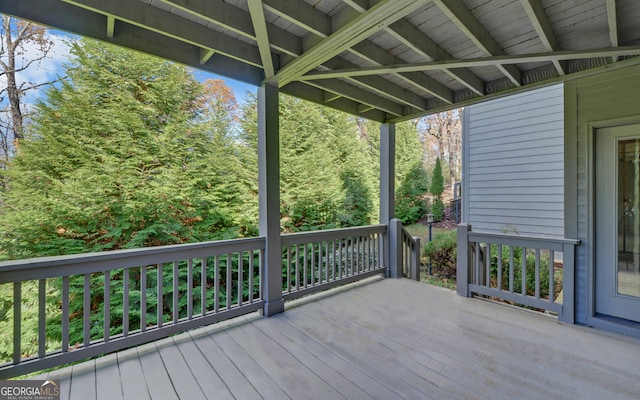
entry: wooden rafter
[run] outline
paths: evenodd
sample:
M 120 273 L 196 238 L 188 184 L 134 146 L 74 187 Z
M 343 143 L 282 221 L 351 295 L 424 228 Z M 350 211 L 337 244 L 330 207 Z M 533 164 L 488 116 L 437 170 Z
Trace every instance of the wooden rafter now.
M 264 9 L 261 0 L 248 0 L 248 5 L 253 26 L 258 47 L 262 61 L 262 65 L 265 72 L 265 78 L 269 79 L 274 76 L 275 73 L 267 30 L 267 24 L 265 18 Z
M 482 50 L 490 56 L 500 56 L 505 54 L 503 49 L 466 7 L 463 2 L 456 0 L 432 0 L 450 20 L 468 37 Z M 513 65 L 501 65 L 497 67 L 517 86 L 521 86 L 522 82 L 522 75 L 519 69 Z
M 349 22 L 307 51 L 302 55 L 278 71 L 275 76 L 267 81 L 283 86 L 328 60 L 339 54 L 370 36 L 375 32 L 396 21 L 423 5 L 426 0 L 384 0 L 364 13 Z
M 612 47 L 618 47 L 619 43 L 618 34 L 617 23 L 617 19 L 616 0 L 606 0 L 607 15 L 608 21 L 609 36 L 610 42 Z M 617 61 L 617 57 L 612 57 L 613 62 Z
M 557 51 L 561 50 L 559 43 L 542 5 L 541 1 L 533 0 L 521 0 L 521 3 L 524 9 L 546 50 L 549 51 Z M 561 75 L 565 75 L 564 68 L 559 60 L 554 60 L 553 63 L 557 71 Z

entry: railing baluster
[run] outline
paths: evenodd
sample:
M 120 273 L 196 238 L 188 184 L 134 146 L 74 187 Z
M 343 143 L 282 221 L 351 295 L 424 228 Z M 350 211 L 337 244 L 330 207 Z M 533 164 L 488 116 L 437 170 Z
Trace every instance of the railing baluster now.
M 175 325 L 179 319 L 179 310 L 178 306 L 179 302 L 179 280 L 178 261 L 173 261 L 172 276 L 173 289 L 172 304 L 172 320 Z
M 502 245 L 498 245 L 498 259 L 497 282 L 497 288 L 498 290 L 502 290 Z
M 187 274 L 187 319 L 190 320 L 193 318 L 193 263 L 193 259 L 188 259 Z
M 231 255 L 229 252 L 226 256 L 226 309 L 229 310 L 231 309 L 232 297 L 232 260 Z
M 522 249 L 522 272 L 521 277 L 522 283 L 521 292 L 522 296 L 527 294 L 526 288 L 527 268 L 527 248 L 523 246 Z
M 262 271 L 264 270 L 265 256 L 265 249 L 261 247 L 260 251 L 259 264 L 259 295 L 259 299 L 262 300 L 264 299 L 263 286 L 263 279 L 264 275 Z
M 130 271 L 128 267 L 123 270 L 123 335 L 124 337 L 128 336 L 129 332 L 129 306 L 130 308 L 129 299 L 129 287 Z
M 330 280 L 330 269 L 329 246 L 329 242 L 325 240 L 324 245 L 325 252 L 324 257 L 325 259 L 323 263 L 325 270 L 325 282 L 329 282 Z
M 305 243 L 304 245 L 303 256 L 304 257 L 303 262 L 304 286 L 304 288 L 308 288 L 308 247 Z
M 549 300 L 550 302 L 554 302 L 555 295 L 554 294 L 554 283 L 555 285 L 554 278 L 554 257 L 555 255 L 553 250 L 550 250 L 549 253 Z
M 21 350 L 21 338 L 22 340 L 21 323 L 22 319 L 21 314 L 22 302 L 21 297 L 21 282 L 14 282 L 13 287 L 13 316 L 14 320 L 13 327 L 13 364 L 20 364 L 22 351 Z
M 480 261 L 481 257 L 480 248 L 480 244 L 479 242 L 475 242 L 475 251 L 474 264 L 475 280 L 475 284 L 481 285 L 480 272 Z
M 61 348 L 62 352 L 68 352 L 69 348 L 69 276 L 63 276 L 62 279 L 62 329 Z
M 250 249 L 249 253 L 248 280 L 248 301 L 251 305 L 254 301 L 254 271 L 255 251 Z
M 220 264 L 220 256 L 215 256 L 214 263 L 214 312 L 217 313 L 219 312 L 220 292 L 220 275 L 221 271 Z
M 111 271 L 104 271 L 104 289 L 103 297 L 104 295 L 103 314 L 103 342 L 106 343 L 110 340 L 110 333 L 111 317 L 110 313 L 111 293 Z
M 535 252 L 535 298 L 538 299 L 540 298 L 540 249 L 536 247 Z
M 289 245 L 287 248 L 287 259 L 285 269 L 286 267 L 287 273 L 287 281 L 286 286 L 287 292 L 291 293 L 292 288 L 291 279 L 292 272 L 291 274 L 291 248 Z
M 486 243 L 485 258 L 485 281 L 486 287 L 490 287 L 490 280 L 491 274 L 490 276 L 491 258 L 491 246 L 493 246 L 489 243 Z
M 243 260 L 244 252 L 238 252 L 238 275 L 237 279 L 238 285 L 238 306 L 242 306 L 243 302 L 243 288 L 244 284 L 243 279 L 243 274 L 244 264 Z
M 207 310 L 207 271 L 208 257 L 202 257 L 201 262 L 200 282 L 201 290 L 201 315 L 202 317 L 206 316 Z
M 513 293 L 514 287 L 514 270 L 515 266 L 514 265 L 514 246 L 509 246 L 510 250 L 509 267 L 509 292 Z
M 140 267 L 140 301 L 141 305 L 140 316 L 140 328 L 141 332 L 145 332 L 147 323 L 147 265 Z
M 163 324 L 163 311 L 164 305 L 163 288 L 164 284 L 163 279 L 163 271 L 164 263 L 157 263 L 157 276 L 156 289 L 157 301 L 156 305 L 157 323 L 157 327 L 161 328 Z
M 317 263 L 316 262 L 317 253 L 316 252 L 316 244 L 317 243 L 313 242 L 310 244 L 311 248 L 311 259 L 310 257 L 311 264 L 310 269 L 311 267 L 311 286 L 315 286 L 318 282 L 319 274 L 316 270 Z
M 38 358 L 44 358 L 46 354 L 46 279 L 39 279 L 38 311 Z
M 83 299 L 83 345 L 85 348 L 90 346 L 90 328 L 91 306 L 91 297 L 90 274 L 84 274 Z
M 299 290 L 300 286 L 300 246 L 296 244 L 295 247 L 295 261 L 294 259 L 295 265 L 295 291 Z

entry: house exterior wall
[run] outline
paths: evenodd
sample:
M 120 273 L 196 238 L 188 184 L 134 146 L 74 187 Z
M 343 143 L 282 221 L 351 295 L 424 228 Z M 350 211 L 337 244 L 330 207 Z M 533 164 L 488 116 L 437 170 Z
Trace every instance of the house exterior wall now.
M 562 237 L 564 233 L 564 98 L 563 85 L 559 84 L 466 107 L 463 114 L 463 220 L 471 225 L 474 231 L 481 231 L 527 235 Z
M 594 298 L 594 257 L 595 253 L 594 238 L 594 178 L 593 155 L 595 132 L 596 128 L 632 123 L 640 123 L 640 65 L 626 67 L 565 83 L 565 181 L 565 237 L 581 239 L 581 244 L 576 251 L 575 287 L 576 291 L 576 322 L 597 326 L 629 334 L 639 335 L 636 328 L 613 325 L 611 323 L 595 317 Z

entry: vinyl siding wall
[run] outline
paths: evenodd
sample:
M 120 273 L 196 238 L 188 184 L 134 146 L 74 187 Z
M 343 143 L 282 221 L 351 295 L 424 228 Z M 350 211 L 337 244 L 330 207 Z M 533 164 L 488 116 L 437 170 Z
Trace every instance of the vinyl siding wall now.
M 526 235 L 564 237 L 564 90 L 561 84 L 503 98 L 464 108 L 463 120 L 463 220 L 471 224 L 473 230 Z
M 631 123 L 640 123 L 640 97 L 638 93 L 640 86 L 640 66 L 633 66 L 569 82 L 565 86 L 566 112 L 566 189 L 566 238 L 579 238 L 582 244 L 576 249 L 576 321 L 626 333 L 625 328 L 610 326 L 595 317 L 593 288 L 595 287 L 594 274 L 594 223 L 593 216 L 595 212 L 594 195 L 596 189 L 593 185 L 593 158 L 594 134 L 596 128 Z

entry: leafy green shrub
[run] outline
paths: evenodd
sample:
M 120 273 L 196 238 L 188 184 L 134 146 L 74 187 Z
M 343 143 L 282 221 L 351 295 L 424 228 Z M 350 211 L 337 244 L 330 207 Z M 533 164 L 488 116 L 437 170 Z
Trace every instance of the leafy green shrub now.
M 435 234 L 432 241 L 426 243 L 423 254 L 431 259 L 432 268 L 432 272 L 444 278 L 451 279 L 456 279 L 457 237 L 456 229 L 444 232 L 439 232 Z
M 499 256 L 502 261 L 502 279 L 501 286 L 502 290 L 509 290 L 509 274 L 511 253 L 509 246 L 503 246 L 501 254 L 499 254 L 498 246 L 492 244 L 490 252 L 490 279 L 493 286 L 497 286 L 498 268 L 498 262 Z M 548 298 L 549 294 L 549 290 L 550 276 L 549 272 L 550 260 L 548 251 L 541 251 L 539 268 L 540 272 L 540 298 Z M 535 296 L 535 289 L 536 275 L 535 267 L 536 257 L 533 250 L 526 251 L 526 266 L 525 273 L 526 295 Z M 522 293 L 522 256 L 523 251 L 521 247 L 514 247 L 513 252 L 513 291 L 517 293 Z M 558 286 L 559 282 L 554 282 L 554 286 Z

